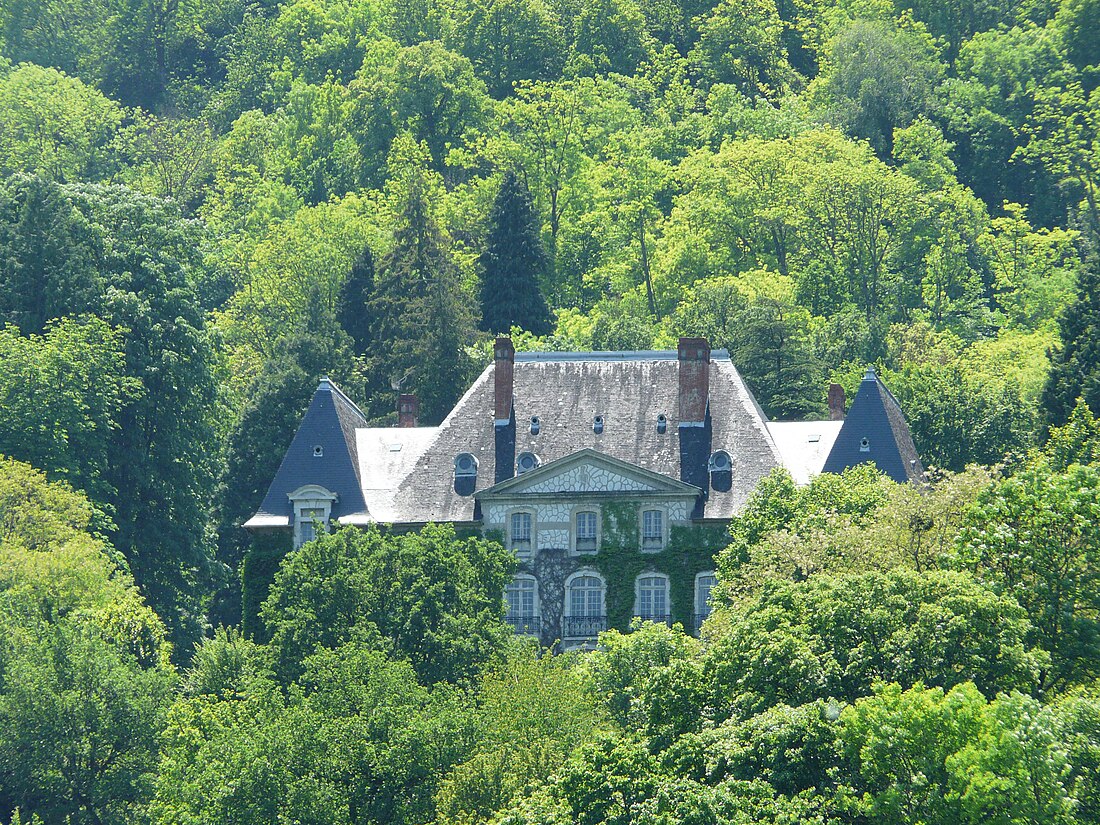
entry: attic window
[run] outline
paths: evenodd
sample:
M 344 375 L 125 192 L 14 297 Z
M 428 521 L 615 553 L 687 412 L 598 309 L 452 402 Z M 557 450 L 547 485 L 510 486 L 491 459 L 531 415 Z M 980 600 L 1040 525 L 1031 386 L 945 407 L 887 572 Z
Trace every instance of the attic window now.
M 478 466 L 478 459 L 470 453 L 459 453 L 454 460 L 454 490 L 459 495 L 467 496 L 472 494 L 476 487 L 476 481 Z
M 593 423 L 593 432 L 596 434 L 602 434 L 604 427 L 604 419 L 602 415 L 595 415 Z
M 731 458 L 728 452 L 724 450 L 718 450 L 710 455 L 708 471 L 712 473 L 731 471 L 732 465 Z
M 475 456 L 469 453 L 460 453 L 455 457 L 454 462 L 455 473 L 456 477 L 462 477 L 477 476 L 478 461 Z
M 665 434 L 667 430 L 667 419 L 666 415 L 662 413 L 657 415 L 657 434 Z
M 540 420 L 538 416 L 531 416 L 530 421 L 530 431 L 531 435 L 538 435 L 540 431 Z
M 530 452 L 522 452 L 517 456 L 516 465 L 516 474 L 521 475 L 538 467 L 540 463 L 538 456 Z
M 860 442 L 860 452 L 869 452 L 870 448 L 869 441 L 867 437 L 863 437 Z
M 313 457 L 322 457 L 324 452 L 323 446 L 319 445 L 315 445 L 313 448 Z

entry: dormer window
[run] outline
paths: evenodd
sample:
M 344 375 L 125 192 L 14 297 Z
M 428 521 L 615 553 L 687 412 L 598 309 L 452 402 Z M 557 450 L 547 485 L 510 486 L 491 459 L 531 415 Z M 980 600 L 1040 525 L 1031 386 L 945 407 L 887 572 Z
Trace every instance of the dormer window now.
M 656 429 L 658 434 L 665 434 L 667 431 L 667 419 L 666 415 L 662 413 L 657 416 L 657 422 Z
M 315 539 L 318 535 L 327 531 L 332 512 L 332 508 L 339 497 L 322 486 L 312 484 L 303 486 L 288 494 L 294 515 L 294 546 L 299 547 L 304 543 Z
M 313 448 L 313 457 L 323 457 L 324 451 L 323 446 L 319 445 L 315 445 Z
M 708 469 L 711 487 L 715 490 L 721 492 L 728 492 L 732 486 L 732 460 L 730 454 L 724 450 L 718 450 L 711 454 L 708 464 Z
M 531 452 L 522 452 L 517 456 L 516 463 L 516 474 L 521 475 L 537 468 L 540 464 L 540 460 L 537 455 Z
M 459 453 L 454 460 L 454 489 L 457 494 L 465 496 L 471 495 L 476 487 L 478 464 L 477 458 L 469 453 Z
M 598 435 L 603 433 L 604 427 L 604 417 L 601 415 L 595 415 L 593 422 L 593 432 Z
M 863 437 L 860 442 L 860 452 L 869 452 L 870 448 L 869 440 L 867 437 Z
M 531 416 L 530 421 L 530 431 L 531 435 L 538 435 L 540 431 L 540 420 L 538 416 Z

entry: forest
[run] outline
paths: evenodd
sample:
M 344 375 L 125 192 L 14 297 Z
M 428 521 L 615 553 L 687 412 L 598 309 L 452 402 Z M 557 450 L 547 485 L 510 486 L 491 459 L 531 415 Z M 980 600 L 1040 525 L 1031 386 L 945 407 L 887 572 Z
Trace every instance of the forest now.
M 0 534 L 0 823 L 587 825 L 1096 823 L 1100 812 L 1100 0 L 130 0 L 0 0 Z M 593 653 L 552 655 L 511 634 L 500 595 L 516 561 L 497 543 L 436 524 L 403 536 L 369 528 L 325 534 L 286 558 L 261 609 L 263 634 L 242 633 L 240 572 L 250 541 L 240 524 L 257 509 L 321 375 L 330 375 L 379 426 L 395 423 L 398 393 L 417 393 L 423 423 L 439 423 L 487 362 L 501 332 L 526 351 L 669 349 L 685 334 L 726 349 L 771 419 L 822 418 L 830 381 L 852 391 L 871 364 L 904 408 L 929 479 L 918 489 L 860 467 L 798 488 L 782 471 L 769 476 L 730 527 L 712 612 L 699 637 L 656 623 L 605 633 Z

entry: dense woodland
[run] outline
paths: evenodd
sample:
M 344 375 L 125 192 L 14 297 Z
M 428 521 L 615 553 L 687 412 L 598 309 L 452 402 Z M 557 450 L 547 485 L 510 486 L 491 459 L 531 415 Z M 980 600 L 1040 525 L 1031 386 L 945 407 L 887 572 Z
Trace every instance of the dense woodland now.
M 0 699 L 0 823 L 365 823 L 699 825 L 706 823 L 1092 823 L 1100 821 L 1100 130 L 1100 0 L 651 0 L 0 0 L 0 354 Z M 398 392 L 418 393 L 424 423 L 438 422 L 489 358 L 491 336 L 509 331 L 520 349 L 656 349 L 697 334 L 728 350 L 771 418 L 820 417 L 830 380 L 852 389 L 872 363 L 902 404 L 930 474 L 926 488 L 901 487 L 863 468 L 798 488 L 781 472 L 769 478 L 738 520 L 719 559 L 720 596 L 700 640 L 660 624 L 605 634 L 594 654 L 550 656 L 511 636 L 500 595 L 515 562 L 498 544 L 437 527 L 398 537 L 367 529 L 324 536 L 285 559 L 252 638 L 240 633 L 240 567 L 249 543 L 239 525 L 257 507 L 320 375 L 329 374 L 379 423 L 392 422 Z

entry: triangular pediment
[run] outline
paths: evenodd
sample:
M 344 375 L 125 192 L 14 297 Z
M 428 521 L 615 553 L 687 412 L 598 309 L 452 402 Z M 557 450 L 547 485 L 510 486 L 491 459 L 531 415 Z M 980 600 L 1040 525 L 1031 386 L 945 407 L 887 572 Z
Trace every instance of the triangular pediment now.
M 609 495 L 619 494 L 681 496 L 698 496 L 701 492 L 698 488 L 675 479 L 648 470 L 590 449 L 584 449 L 570 455 L 542 465 L 524 474 L 501 482 L 477 494 L 477 498 L 554 495 L 598 494 Z

